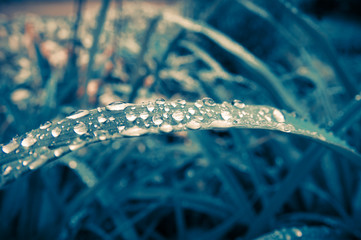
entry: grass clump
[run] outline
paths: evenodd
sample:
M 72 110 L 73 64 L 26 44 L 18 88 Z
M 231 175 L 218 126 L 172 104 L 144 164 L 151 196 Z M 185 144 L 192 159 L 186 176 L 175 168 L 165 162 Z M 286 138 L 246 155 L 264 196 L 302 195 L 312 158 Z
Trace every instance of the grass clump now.
M 298 239 L 331 239 L 360 238 L 361 164 L 359 136 L 361 97 L 357 95 L 360 75 L 349 72 L 340 59 L 351 61 L 359 56 L 357 52 L 337 52 L 316 25 L 321 23 L 302 12 L 304 4 L 276 1 L 277 11 L 266 1 L 194 1 L 192 9 L 183 2 L 184 17 L 175 6 L 150 8 L 149 3 L 135 4 L 128 2 L 103 0 L 95 20 L 84 9 L 84 1 L 78 1 L 75 18 L 28 16 L 2 20 L 0 27 L 1 38 L 1 101 L 0 192 L 0 234 L 1 238 L 110 239 Z

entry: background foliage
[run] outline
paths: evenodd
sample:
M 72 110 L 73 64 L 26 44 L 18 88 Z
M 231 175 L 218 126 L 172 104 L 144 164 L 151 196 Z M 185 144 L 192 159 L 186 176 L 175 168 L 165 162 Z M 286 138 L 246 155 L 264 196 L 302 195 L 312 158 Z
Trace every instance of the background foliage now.
M 257 238 L 264 239 L 355 239 L 360 238 L 361 196 L 360 164 L 355 152 L 360 152 L 360 107 L 361 46 L 359 41 L 361 32 L 359 5 L 357 1 L 329 1 L 313 0 L 268 1 L 264 0 L 184 1 L 171 4 L 103 0 L 98 10 L 86 10 L 87 1 L 75 1 L 75 12 L 69 17 L 22 15 L 0 18 L 0 127 L 2 186 L 0 193 L 0 238 L 5 239 L 245 239 Z M 24 163 L 25 157 L 33 157 L 38 143 L 29 145 L 28 152 L 18 152 L 8 144 L 28 138 L 25 132 L 46 130 L 50 119 L 54 125 L 78 109 L 97 109 L 91 113 L 106 127 L 110 127 L 111 112 L 101 120 L 103 106 L 118 101 L 141 104 L 148 101 L 163 102 L 162 98 L 171 100 L 178 106 L 185 105 L 179 99 L 193 102 L 208 96 L 218 103 L 236 101 L 233 106 L 241 106 L 247 114 L 253 114 L 251 105 L 266 105 L 287 110 L 286 121 L 301 121 L 299 127 L 318 137 L 324 146 L 291 133 L 296 131 L 276 128 L 286 133 L 257 129 L 257 123 L 250 121 L 247 129 L 207 127 L 207 131 L 175 132 L 109 140 L 108 136 L 89 146 L 74 147 L 74 151 L 38 169 Z M 71 146 L 66 129 L 59 132 L 52 130 L 56 147 Z M 356 150 L 350 155 L 322 148 L 334 144 L 333 139 L 348 151 Z M 218 105 L 214 113 L 225 120 L 222 110 L 225 105 Z M 33 171 L 23 177 L 22 169 Z M 77 123 L 67 120 L 70 127 L 75 127 Z M 85 136 L 82 141 L 90 143 L 91 139 Z M 211 100 L 207 98 L 201 103 L 207 105 Z M 260 112 L 256 106 L 254 117 Z

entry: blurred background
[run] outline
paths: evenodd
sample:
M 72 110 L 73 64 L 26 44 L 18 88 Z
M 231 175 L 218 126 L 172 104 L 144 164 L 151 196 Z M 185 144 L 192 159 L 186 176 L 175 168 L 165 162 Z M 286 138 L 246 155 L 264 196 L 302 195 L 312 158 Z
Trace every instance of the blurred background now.
M 0 143 L 5 144 L 14 138 L 49 122 L 57 122 L 75 110 L 102 107 L 116 101 L 140 103 L 158 99 L 194 101 L 209 96 L 217 103 L 238 99 L 244 103 L 274 106 L 328 129 L 336 122 L 343 131 L 334 132 L 360 153 L 361 124 L 357 118 L 351 125 L 335 121 L 360 100 L 361 76 L 361 0 L 172 0 L 166 1 L 86 0 L 62 1 L 0 0 Z M 16 171 L 9 172 L 6 164 L 1 164 L 2 179 L 17 179 L 0 189 L 0 239 L 253 239 L 361 239 L 361 172 L 343 157 L 319 147 L 313 155 L 307 151 L 312 145 L 308 140 L 286 134 L 259 130 L 213 130 L 196 134 L 185 132 L 101 142 L 75 151 L 27 175 L 19 177 L 25 166 L 16 161 Z M 353 117 L 357 116 L 360 108 L 356 107 Z

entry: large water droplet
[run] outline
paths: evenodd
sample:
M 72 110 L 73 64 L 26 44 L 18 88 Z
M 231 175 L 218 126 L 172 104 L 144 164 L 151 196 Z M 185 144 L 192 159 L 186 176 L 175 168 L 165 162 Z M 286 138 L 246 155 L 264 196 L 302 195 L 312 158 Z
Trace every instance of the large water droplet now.
M 105 107 L 107 108 L 105 109 L 112 111 L 119 111 L 124 110 L 127 106 L 131 105 L 131 104 L 123 102 L 124 101 L 117 101 L 112 103 L 111 103 Z
M 37 141 L 38 140 L 31 135 L 28 135 L 27 137 L 22 140 L 21 145 L 24 147 L 30 147 L 36 143 Z
M 58 127 L 54 128 L 51 132 L 52 136 L 55 137 L 55 138 L 59 136 L 61 132 L 61 128 Z
M 203 98 L 202 100 L 204 104 L 204 105 L 209 106 L 215 106 L 216 104 L 212 98 Z
M 176 110 L 172 115 L 173 119 L 178 122 L 182 121 L 184 118 L 184 113 L 182 111 L 178 110 Z
M 161 131 L 167 133 L 171 132 L 173 129 L 173 128 L 170 124 L 166 123 L 162 125 L 161 124 L 160 129 Z
M 147 107 L 148 111 L 152 112 L 154 109 L 155 108 L 154 103 L 150 102 L 147 104 Z
M 232 103 L 232 105 L 240 109 L 243 109 L 246 105 L 242 102 L 239 100 L 233 100 Z
M 133 126 L 135 127 L 132 127 L 121 132 L 123 134 L 121 135 L 128 136 L 140 136 L 146 134 L 148 132 L 147 129 L 144 129 L 137 126 Z
M 46 122 L 40 126 L 40 129 L 44 130 L 45 129 L 49 128 L 52 124 L 50 121 L 48 121 Z
M 232 116 L 230 112 L 226 110 L 221 110 L 221 115 L 224 120 L 227 121 L 232 118 Z
M 8 154 L 8 153 L 12 152 L 19 147 L 19 143 L 15 142 L 16 141 L 12 141 L 7 144 L 3 146 L 2 145 L 2 150 L 3 152 Z
M 186 127 L 193 130 L 197 130 L 197 129 L 201 128 L 201 123 L 199 121 L 195 120 L 192 120 L 186 124 Z
M 79 110 L 77 111 L 66 117 L 66 118 L 71 119 L 77 119 L 85 116 L 89 114 L 89 111 L 87 110 Z
M 104 117 L 103 113 L 102 115 L 98 116 L 98 121 L 99 123 L 103 123 L 107 121 L 108 120 Z
M 127 120 L 132 122 L 137 118 L 136 114 L 132 111 L 131 111 L 126 114 L 126 118 Z
M 152 120 L 155 125 L 159 125 L 163 123 L 162 116 L 157 114 L 153 116 L 152 119 Z
M 86 133 L 88 129 L 87 130 L 87 126 L 83 123 L 81 122 L 75 126 L 74 125 L 74 129 L 73 129 L 75 133 L 79 134 L 77 135 L 82 135 Z
M 281 123 L 285 122 L 285 120 L 284 116 L 280 110 L 276 109 L 275 108 L 272 114 L 276 121 Z
M 154 102 L 159 105 L 164 105 L 165 103 L 166 102 L 164 98 L 159 98 Z

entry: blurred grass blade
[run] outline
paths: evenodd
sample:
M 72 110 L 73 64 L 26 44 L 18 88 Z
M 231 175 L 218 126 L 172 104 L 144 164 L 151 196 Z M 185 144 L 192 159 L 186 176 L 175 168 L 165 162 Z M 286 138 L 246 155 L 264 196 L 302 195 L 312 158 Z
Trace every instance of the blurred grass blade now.
M 163 18 L 168 21 L 179 25 L 188 30 L 200 33 L 209 38 L 231 54 L 238 58 L 242 64 L 260 83 L 264 88 L 270 91 L 270 93 L 277 105 L 288 110 L 293 110 L 302 115 L 306 113 L 304 109 L 296 100 L 292 94 L 288 92 L 276 75 L 271 72 L 267 65 L 238 43 L 219 31 L 205 24 L 202 24 L 173 14 L 163 13 Z

